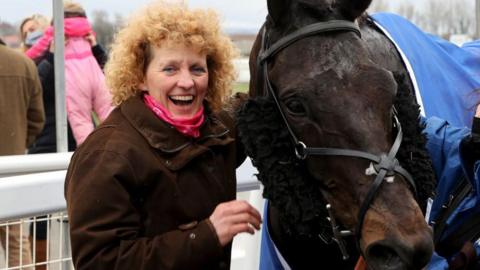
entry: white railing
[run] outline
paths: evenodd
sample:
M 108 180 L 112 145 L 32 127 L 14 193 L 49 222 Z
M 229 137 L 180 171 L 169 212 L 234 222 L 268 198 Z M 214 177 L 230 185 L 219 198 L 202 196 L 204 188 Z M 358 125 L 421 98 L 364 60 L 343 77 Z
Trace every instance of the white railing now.
M 40 154 L 28 155 L 22 155 L 0 156 L 0 178 L 7 176 L 19 175 L 44 172 L 51 171 L 66 170 L 70 161 L 73 152 L 65 152 L 63 153 Z
M 5 231 L 5 238 L 9 240 L 9 230 L 15 226 L 20 226 L 20 236 L 28 236 L 30 223 L 36 228 L 36 222 L 41 221 L 48 222 L 47 238 L 46 243 L 37 244 L 35 228 L 30 242 L 25 243 L 32 246 L 32 260 L 26 262 L 22 252 L 16 252 L 21 254 L 19 260 L 22 264 L 11 265 L 8 261 L 10 250 L 8 240 L 4 243 L 6 248 L 1 256 L 1 245 L 0 249 L 0 270 L 27 269 L 72 269 L 69 245 L 68 226 L 66 214 L 66 203 L 64 197 L 64 181 L 66 172 L 72 153 L 58 153 L 54 154 L 47 154 L 12 156 L 0 157 L 0 230 Z M 260 233 L 256 233 L 254 236 L 246 235 L 237 236 L 233 244 L 231 270 L 250 269 L 258 269 L 260 241 Z M 237 170 L 237 197 L 248 201 L 262 213 L 263 200 L 261 194 L 260 185 L 255 176 L 256 170 L 248 159 Z M 35 257 L 37 247 L 42 245 L 46 245 L 46 259 L 40 260 Z M 18 248 L 22 251 L 22 242 Z

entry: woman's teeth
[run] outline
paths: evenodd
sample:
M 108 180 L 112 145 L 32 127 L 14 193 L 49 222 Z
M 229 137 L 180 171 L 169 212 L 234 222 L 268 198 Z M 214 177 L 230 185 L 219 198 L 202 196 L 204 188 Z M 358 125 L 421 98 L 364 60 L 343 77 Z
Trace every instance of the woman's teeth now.
M 188 105 L 192 103 L 194 99 L 194 96 L 192 95 L 186 95 L 184 96 L 169 96 L 169 99 L 176 105 Z

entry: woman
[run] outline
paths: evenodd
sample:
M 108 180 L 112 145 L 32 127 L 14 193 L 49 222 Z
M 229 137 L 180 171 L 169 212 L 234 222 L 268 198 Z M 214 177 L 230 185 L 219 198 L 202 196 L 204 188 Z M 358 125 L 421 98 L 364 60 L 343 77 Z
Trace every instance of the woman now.
M 86 16 L 86 13 L 82 6 L 73 2 L 66 2 L 64 6 L 64 28 L 66 40 L 65 45 L 65 89 L 67 116 L 77 145 L 81 144 L 88 135 L 94 128 L 94 122 L 92 118 L 92 112 L 95 112 L 99 119 L 103 121 L 113 109 L 111 105 L 111 97 L 105 83 L 104 75 L 101 69 L 102 63 L 98 64 L 92 46 L 95 42 L 94 37 L 94 33 Z M 42 37 L 24 53 L 36 62 L 45 55 L 49 48 L 53 50 L 53 40 L 54 30 L 51 25 L 45 31 Z
M 43 103 L 46 117 L 44 128 L 36 138 L 34 143 L 29 147 L 28 152 L 30 154 L 53 153 L 57 152 L 56 125 L 55 94 L 54 59 L 54 49 L 53 42 L 49 44 L 49 49 L 43 54 L 35 60 L 42 86 Z M 49 25 L 47 18 L 39 14 L 35 14 L 24 19 L 20 26 L 20 31 L 24 52 L 32 46 L 42 37 L 45 30 Z M 47 221 L 38 221 L 35 223 L 36 229 L 35 256 L 36 262 L 46 261 L 47 249 Z M 100 44 L 97 44 L 95 35 L 89 33 L 85 38 L 89 45 L 98 65 L 103 68 L 107 58 L 104 50 Z M 67 123 L 68 139 L 68 151 L 74 151 L 76 147 L 76 143 L 71 128 L 70 123 Z M 65 4 L 65 17 L 73 13 L 72 3 Z M 30 237 L 33 238 L 34 223 L 30 227 Z M 36 266 L 36 270 L 41 270 L 46 269 L 46 265 Z
M 235 140 L 235 127 L 229 113 L 221 110 L 223 100 L 228 93 L 234 77 L 234 69 L 231 61 L 234 51 L 230 40 L 221 33 L 216 15 L 212 11 L 189 10 L 185 7 L 157 3 L 151 5 L 135 16 L 117 36 L 105 71 L 114 102 L 118 106 L 75 152 L 68 170 L 65 187 L 70 226 L 73 262 L 77 270 L 86 269 L 228 269 L 230 264 L 231 241 L 236 234 L 244 232 L 253 234 L 261 222 L 260 213 L 246 202 L 235 200 L 236 189 L 235 168 L 243 162 L 244 155 Z
M 56 133 L 55 90 L 54 65 L 54 50 L 53 41 L 49 44 L 49 49 L 35 60 L 41 81 L 43 92 L 43 98 L 46 117 L 45 127 L 37 137 L 34 143 L 28 150 L 29 154 L 50 153 L 57 152 L 56 141 Z M 45 30 L 48 26 L 48 20 L 42 15 L 36 14 L 24 19 L 20 26 L 20 31 L 25 51 L 29 49 L 33 45 L 42 37 Z M 90 44 L 91 51 L 98 65 L 102 68 L 105 64 L 107 57 L 105 51 L 101 45 L 97 43 L 94 33 L 90 33 L 89 35 L 85 36 L 85 40 Z M 74 151 L 77 144 L 74 138 L 71 128 L 70 123 L 68 123 L 68 151 Z M 74 3 L 67 3 L 64 8 L 65 12 L 65 17 L 78 15 L 74 12 L 80 10 Z
M 23 52 L 27 51 L 32 46 L 42 37 L 45 30 L 49 25 L 48 19 L 44 16 L 40 14 L 34 14 L 24 19 L 23 19 L 20 25 L 20 33 L 22 44 L 21 48 Z

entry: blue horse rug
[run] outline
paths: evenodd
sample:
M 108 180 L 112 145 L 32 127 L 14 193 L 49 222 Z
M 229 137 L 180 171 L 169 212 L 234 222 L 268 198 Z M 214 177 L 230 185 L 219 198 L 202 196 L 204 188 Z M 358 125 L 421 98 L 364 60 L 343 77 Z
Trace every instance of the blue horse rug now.
M 458 127 L 471 127 L 476 105 L 480 98 L 480 87 L 480 40 L 465 44 L 461 47 L 433 35 L 427 34 L 403 17 L 389 13 L 377 13 L 371 16 L 377 25 L 396 46 L 410 75 L 415 88 L 417 100 L 422 110 L 423 115 L 427 117 L 435 116 L 447 120 L 449 124 Z

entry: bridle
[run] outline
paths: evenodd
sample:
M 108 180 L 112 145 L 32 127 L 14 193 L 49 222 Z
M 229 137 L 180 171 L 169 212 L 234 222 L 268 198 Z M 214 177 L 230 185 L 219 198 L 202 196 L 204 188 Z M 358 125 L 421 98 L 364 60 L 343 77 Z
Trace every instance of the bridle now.
M 340 230 L 338 225 L 334 217 L 330 204 L 325 205 L 329 215 L 330 224 L 333 232 L 332 240 L 337 243 L 345 260 L 349 258 L 343 238 L 348 236 L 355 235 L 356 239 L 357 248 L 361 254 L 360 244 L 361 231 L 366 213 L 385 178 L 399 174 L 408 181 L 416 197 L 416 186 L 410 174 L 404 169 L 400 165 L 396 157 L 398 151 L 401 144 L 403 135 L 401 126 L 394 108 L 392 108 L 393 120 L 393 125 L 397 130 L 397 134 L 393 144 L 388 153 L 377 155 L 362 151 L 348 149 L 308 147 L 305 143 L 298 139 L 292 130 L 268 77 L 268 61 L 284 48 L 303 38 L 321 33 L 350 31 L 356 34 L 361 38 L 360 29 L 355 23 L 343 20 L 333 20 L 325 22 L 320 22 L 308 25 L 289 34 L 283 37 L 270 46 L 266 26 L 263 27 L 261 49 L 257 57 L 257 90 L 267 88 L 269 94 L 273 99 L 287 129 L 290 137 L 294 145 L 296 157 L 300 160 L 304 160 L 310 156 L 337 156 L 359 158 L 369 160 L 373 166 L 376 176 L 360 208 L 358 215 L 358 221 L 355 227 L 355 231 L 349 230 Z

